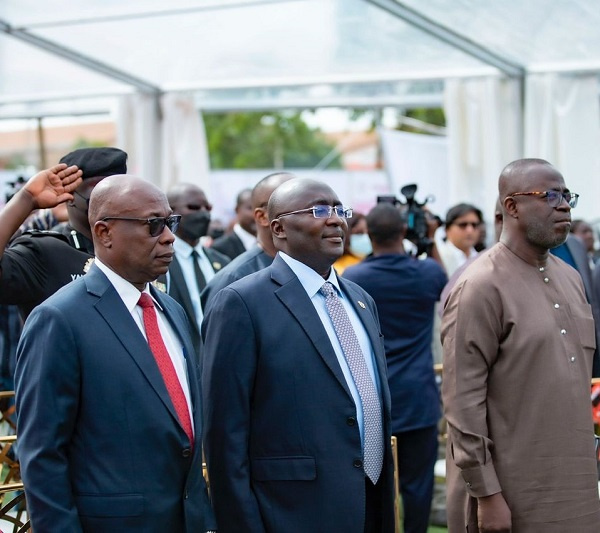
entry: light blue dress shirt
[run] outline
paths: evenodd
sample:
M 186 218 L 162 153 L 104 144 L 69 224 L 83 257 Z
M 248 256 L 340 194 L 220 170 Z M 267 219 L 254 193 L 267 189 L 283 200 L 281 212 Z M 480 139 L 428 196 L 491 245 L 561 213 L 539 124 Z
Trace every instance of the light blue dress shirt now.
M 335 272 L 332 267 L 327 281 L 310 267 L 279 250 L 280 256 L 292 270 L 299 280 L 312 302 L 327 333 L 346 381 L 355 403 L 358 424 L 362 443 L 364 443 L 364 432 L 363 409 L 360 397 L 349 367 L 325 304 L 325 297 L 319 291 L 323 284 L 328 281 L 337 289 L 338 295 L 348 315 L 357 337 L 370 375 L 377 389 L 379 398 L 381 398 L 380 382 L 377 375 L 373 349 L 368 335 L 356 311 L 348 299 L 341 290 Z

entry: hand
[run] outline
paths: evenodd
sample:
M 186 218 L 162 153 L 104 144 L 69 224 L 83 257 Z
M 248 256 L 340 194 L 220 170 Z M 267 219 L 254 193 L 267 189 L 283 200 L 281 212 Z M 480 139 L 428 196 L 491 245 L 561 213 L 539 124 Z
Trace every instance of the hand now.
M 433 240 L 436 232 L 440 225 L 439 220 L 433 215 L 431 213 L 427 208 L 422 208 L 425 213 L 427 226 L 427 237 Z
M 512 531 L 511 524 L 511 512 L 501 492 L 486 497 L 478 498 L 478 526 L 480 533 L 509 533 Z
M 37 208 L 50 208 L 67 201 L 73 200 L 73 196 L 71 193 L 82 183 L 82 171 L 75 165 L 69 167 L 65 164 L 58 164 L 43 171 L 41 171 L 28 180 L 22 188 L 31 195 L 33 201 Z

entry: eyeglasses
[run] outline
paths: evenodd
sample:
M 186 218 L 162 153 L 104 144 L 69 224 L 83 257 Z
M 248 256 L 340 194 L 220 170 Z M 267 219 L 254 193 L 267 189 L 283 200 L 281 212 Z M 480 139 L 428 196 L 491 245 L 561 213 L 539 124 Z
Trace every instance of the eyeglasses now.
M 99 219 L 102 221 L 115 220 L 132 221 L 136 221 L 148 224 L 150 234 L 153 238 L 161 235 L 165 228 L 165 226 L 168 227 L 171 232 L 175 233 L 177 230 L 181 219 L 181 215 L 171 215 L 167 217 L 155 217 L 146 219 L 142 218 L 118 217 L 114 217 L 110 216 Z
M 531 195 L 539 196 L 541 198 L 546 198 L 550 207 L 554 208 L 559 207 L 564 199 L 571 208 L 575 208 L 578 202 L 579 194 L 568 192 L 563 192 L 551 190 L 549 191 L 519 192 L 510 194 L 508 197 Z
M 481 223 L 477 222 L 466 221 L 464 222 L 459 222 L 451 224 L 456 226 L 460 228 L 461 229 L 465 229 L 469 226 L 470 226 L 474 229 L 476 229 L 480 227 Z
M 338 217 L 347 219 L 352 218 L 353 210 L 354 209 L 340 205 L 335 206 L 323 205 L 317 205 L 309 208 L 294 211 L 281 214 L 275 218 L 279 218 L 290 215 L 313 212 L 312 213 L 315 218 L 327 219 L 331 217 L 334 211 Z

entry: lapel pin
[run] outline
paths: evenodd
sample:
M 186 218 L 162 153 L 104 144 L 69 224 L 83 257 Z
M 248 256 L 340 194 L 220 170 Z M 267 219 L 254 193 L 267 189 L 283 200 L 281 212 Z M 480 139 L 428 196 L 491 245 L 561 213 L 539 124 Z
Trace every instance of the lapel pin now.
M 160 282 L 156 280 L 150 283 L 158 290 L 164 293 L 168 292 L 167 291 L 167 288 L 165 283 Z
M 88 272 L 94 262 L 94 258 L 89 258 L 86 262 L 83 267 L 83 272 L 86 273 Z
M 361 301 L 358 301 L 359 306 L 364 309 L 366 308 L 365 304 Z
M 216 261 L 212 263 L 214 269 L 216 270 L 220 270 L 222 268 L 222 264 L 219 262 Z

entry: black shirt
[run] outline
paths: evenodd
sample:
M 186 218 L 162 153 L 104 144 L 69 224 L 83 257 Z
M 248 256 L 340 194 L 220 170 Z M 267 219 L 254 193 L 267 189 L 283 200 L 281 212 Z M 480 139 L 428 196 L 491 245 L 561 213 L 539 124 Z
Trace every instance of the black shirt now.
M 61 233 L 52 231 L 37 231 L 27 232 L 15 240 L 5 252 L 0 262 L 2 274 L 0 280 L 0 303 L 17 305 L 24 320 L 33 309 L 63 286 L 85 274 L 93 259 L 91 242 L 79 233 L 67 227 Z

